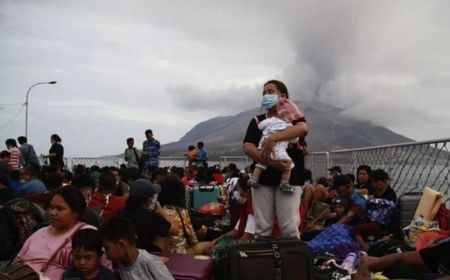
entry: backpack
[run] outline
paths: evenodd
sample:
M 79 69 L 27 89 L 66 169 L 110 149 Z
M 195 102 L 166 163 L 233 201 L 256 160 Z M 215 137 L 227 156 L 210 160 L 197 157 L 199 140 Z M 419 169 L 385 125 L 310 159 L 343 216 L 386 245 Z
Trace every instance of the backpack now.
M 14 222 L 16 231 L 14 241 L 17 251 L 19 250 L 27 239 L 34 231 L 38 223 L 44 222 L 43 221 L 41 214 L 37 208 L 33 203 L 29 202 L 22 198 L 19 198 L 8 201 L 4 206 L 4 207 L 9 209 Z
M 367 201 L 367 205 L 366 212 L 367 218 L 373 222 L 377 222 L 386 226 L 389 225 L 394 214 L 396 205 L 394 202 L 386 199 L 378 198 L 371 198 Z
M 15 256 L 17 247 L 16 245 L 17 233 L 17 228 L 14 217 L 11 210 L 7 207 L 0 205 L 0 245 L 1 243 L 0 250 L 0 261 L 3 261 L 11 259 Z

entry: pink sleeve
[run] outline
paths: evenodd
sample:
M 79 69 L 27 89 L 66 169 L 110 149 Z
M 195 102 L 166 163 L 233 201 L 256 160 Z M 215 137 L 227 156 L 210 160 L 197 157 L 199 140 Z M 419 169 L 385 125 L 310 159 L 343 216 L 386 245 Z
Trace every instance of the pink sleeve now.
M 25 241 L 16 257 L 14 258 L 13 262 L 17 262 L 21 260 L 26 253 L 28 252 L 29 248 L 30 245 L 32 241 L 34 236 L 35 236 L 35 233 L 34 233 Z

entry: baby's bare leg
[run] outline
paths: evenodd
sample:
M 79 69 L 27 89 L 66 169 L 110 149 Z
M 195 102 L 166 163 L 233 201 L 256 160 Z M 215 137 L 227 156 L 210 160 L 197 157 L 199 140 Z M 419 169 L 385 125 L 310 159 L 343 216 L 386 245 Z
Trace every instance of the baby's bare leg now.
M 253 177 L 254 177 L 258 180 L 259 178 L 262 173 L 263 169 L 257 166 L 254 169 L 253 173 Z
M 291 173 L 291 170 L 286 170 L 288 171 L 283 171 L 281 175 L 281 182 L 289 182 L 290 177 Z

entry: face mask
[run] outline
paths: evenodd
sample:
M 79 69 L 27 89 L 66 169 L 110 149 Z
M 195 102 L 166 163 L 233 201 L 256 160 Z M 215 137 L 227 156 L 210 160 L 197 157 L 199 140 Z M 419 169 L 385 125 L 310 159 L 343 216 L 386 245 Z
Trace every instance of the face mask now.
M 153 203 L 149 205 L 148 210 L 155 210 L 156 206 L 156 204 L 154 201 Z
M 240 193 L 238 191 L 235 191 L 234 190 L 233 195 L 238 203 L 243 205 L 244 204 L 246 203 L 247 199 L 248 198 L 240 196 Z
M 156 208 L 157 195 L 155 194 L 151 204 L 149 205 L 148 209 L 151 210 L 155 210 Z
M 261 105 L 263 109 L 268 110 L 272 108 L 277 105 L 278 99 L 278 95 L 270 94 L 271 95 L 268 94 L 264 95 L 262 100 Z

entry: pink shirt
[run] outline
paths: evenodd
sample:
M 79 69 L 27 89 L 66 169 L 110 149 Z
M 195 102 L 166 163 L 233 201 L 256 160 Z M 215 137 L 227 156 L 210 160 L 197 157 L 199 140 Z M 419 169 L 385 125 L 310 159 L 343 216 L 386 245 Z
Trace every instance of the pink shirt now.
M 15 261 L 21 260 L 39 274 L 41 269 L 48 261 L 51 256 L 64 241 L 73 234 L 76 229 L 82 224 L 78 222 L 72 229 L 62 235 L 55 236 L 49 233 L 49 226 L 40 229 L 31 235 L 25 242 L 17 256 Z M 57 280 L 61 279 L 65 269 L 72 264 L 72 259 L 71 250 L 72 252 L 71 242 L 68 242 L 57 254 L 53 261 L 48 267 L 44 274 L 47 277 L 52 280 Z M 81 229 L 90 228 L 96 229 L 95 227 L 85 224 Z

